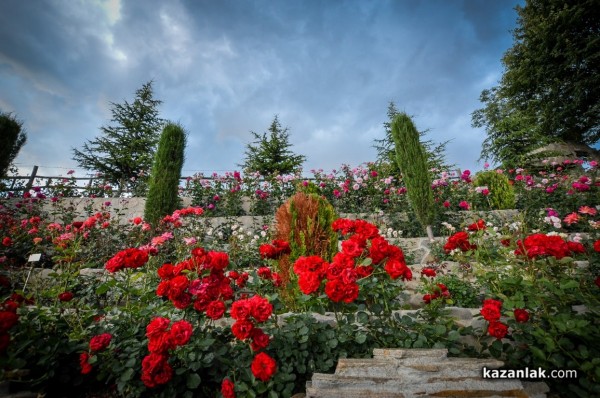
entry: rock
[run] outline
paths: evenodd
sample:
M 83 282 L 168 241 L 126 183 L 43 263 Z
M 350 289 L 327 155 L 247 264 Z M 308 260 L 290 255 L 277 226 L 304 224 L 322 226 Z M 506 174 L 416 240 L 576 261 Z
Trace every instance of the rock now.
M 314 374 L 311 381 L 307 383 L 306 398 L 368 398 L 372 397 L 381 398 L 402 398 L 436 396 L 441 397 L 525 397 L 545 398 L 548 387 L 543 383 L 528 383 L 524 385 L 519 379 L 501 380 L 483 379 L 482 367 L 495 368 L 503 367 L 503 362 L 493 359 L 459 358 L 447 358 L 447 349 L 375 349 L 373 359 L 340 359 L 334 374 Z

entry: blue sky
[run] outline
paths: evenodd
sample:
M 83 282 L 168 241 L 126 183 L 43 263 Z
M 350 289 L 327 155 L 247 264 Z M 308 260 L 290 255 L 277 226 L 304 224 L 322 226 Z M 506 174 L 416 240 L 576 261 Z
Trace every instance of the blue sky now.
M 481 105 L 478 99 L 482 90 L 496 85 L 502 74 L 501 56 L 513 43 L 511 31 L 515 26 L 517 0 L 395 0 L 384 1 L 342 0 L 218 0 L 139 0 L 3 0 L 0 4 L 0 110 L 13 113 L 24 122 L 29 141 L 15 161 L 25 172 L 40 164 L 42 174 L 65 174 L 70 167 L 85 175 L 72 159 L 72 149 L 99 135 L 101 126 L 110 124 L 110 102 L 133 101 L 135 91 L 150 79 L 154 81 L 155 97 L 163 101 L 159 111 L 163 118 L 180 122 L 189 133 L 184 176 L 195 172 L 232 171 L 243 161 L 245 144 L 253 140 L 250 131 L 265 132 L 276 114 L 289 130 L 293 151 L 306 156 L 305 171 L 319 167 L 329 171 L 345 163 L 354 166 L 377 159 L 372 141 L 383 137 L 388 103 L 393 100 L 399 109 L 412 115 L 419 130 L 429 130 L 427 138 L 437 142 L 448 141 L 446 159 L 461 168 L 482 169 L 477 162 L 485 132 L 471 127 L 471 113 Z

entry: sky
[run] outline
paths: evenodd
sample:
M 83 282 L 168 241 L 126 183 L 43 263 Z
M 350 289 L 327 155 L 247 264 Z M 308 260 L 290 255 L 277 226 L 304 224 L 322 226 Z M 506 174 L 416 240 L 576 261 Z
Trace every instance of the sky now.
M 306 155 L 305 174 L 311 169 L 338 170 L 342 164 L 356 166 L 377 159 L 373 140 L 383 138 L 388 105 L 392 100 L 398 109 L 412 116 L 418 130 L 428 130 L 426 138 L 436 142 L 447 141 L 446 160 L 460 169 L 482 170 L 483 166 L 478 160 L 485 131 L 471 127 L 471 113 L 482 106 L 479 99 L 482 90 L 496 86 L 503 73 L 501 57 L 512 45 L 517 16 L 515 8 L 522 0 L 203 0 L 2 0 L 0 7 L 0 111 L 13 113 L 23 124 L 29 138 L 15 162 L 26 175 L 35 164 L 41 167 L 37 175 L 64 175 L 73 168 L 80 177 L 87 174 L 72 158 L 72 150 L 101 135 L 100 127 L 111 125 L 111 103 L 133 102 L 136 90 L 152 79 L 155 98 L 161 100 L 160 117 L 181 123 L 189 133 L 183 175 L 239 170 L 244 158 L 245 145 L 253 141 L 252 132 L 265 133 L 276 114 L 282 126 L 288 128 L 293 153 Z

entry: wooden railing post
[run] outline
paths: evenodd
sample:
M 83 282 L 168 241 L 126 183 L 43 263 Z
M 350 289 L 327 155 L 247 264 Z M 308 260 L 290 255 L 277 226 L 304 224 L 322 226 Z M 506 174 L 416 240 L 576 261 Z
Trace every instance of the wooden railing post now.
M 26 185 L 26 192 L 30 190 L 32 188 L 36 175 L 37 175 L 38 167 L 37 165 L 34 165 L 32 172 L 28 181 Z

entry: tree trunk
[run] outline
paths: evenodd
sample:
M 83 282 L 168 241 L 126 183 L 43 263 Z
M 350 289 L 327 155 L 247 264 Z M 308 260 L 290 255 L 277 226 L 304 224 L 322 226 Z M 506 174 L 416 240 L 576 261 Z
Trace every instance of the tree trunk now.
M 427 225 L 426 229 L 428 238 L 429 238 L 430 242 L 432 242 L 434 241 L 434 237 L 431 225 Z

